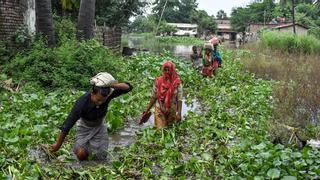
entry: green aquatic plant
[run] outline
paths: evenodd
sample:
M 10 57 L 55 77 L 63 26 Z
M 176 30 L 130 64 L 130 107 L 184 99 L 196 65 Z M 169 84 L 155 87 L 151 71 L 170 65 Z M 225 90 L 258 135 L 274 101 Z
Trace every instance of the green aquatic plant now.
M 229 179 L 243 178 L 250 179 L 268 179 L 281 178 L 286 179 L 319 178 L 320 154 L 318 150 L 306 147 L 301 150 L 294 147 L 273 144 L 267 130 L 267 125 L 272 116 L 273 101 L 271 97 L 272 93 L 272 87 L 270 82 L 256 78 L 254 74 L 244 72 L 242 62 L 233 59 L 234 55 L 232 51 L 221 49 L 225 64 L 219 71 L 217 77 L 210 79 L 204 78 L 186 62 L 178 58 L 172 57 L 166 53 L 161 56 L 142 54 L 128 59 L 116 58 L 108 64 L 115 69 L 115 77 L 120 81 L 128 81 L 135 87 L 131 93 L 116 100 L 110 104 L 110 109 L 114 109 L 109 115 L 109 127 L 114 130 L 120 127 L 123 119 L 130 117 L 134 119 L 140 115 L 147 105 L 155 78 L 161 74 L 161 66 L 163 62 L 170 59 L 175 62 L 177 70 L 181 77 L 187 100 L 198 98 L 203 108 L 201 113 L 188 113 L 180 123 L 159 131 L 152 128 L 141 129 L 137 134 L 135 142 L 128 148 L 115 149 L 111 154 L 116 153 L 108 163 L 98 164 L 94 166 L 70 167 L 65 164 L 76 161 L 71 158 L 58 161 L 63 157 L 71 157 L 73 131 L 61 150 L 56 154 L 57 158 L 46 164 L 31 160 L 28 154 L 30 150 L 43 143 L 53 143 L 59 129 L 57 128 L 66 117 L 75 99 L 84 93 L 80 90 L 74 94 L 70 91 L 57 91 L 50 93 L 43 91 L 11 93 L 6 92 L 1 94 L 0 129 L 1 136 L 0 141 L 0 165 L 3 178 L 25 179 L 30 178 L 56 178 L 69 179 L 73 178 L 88 179 L 125 179 L 132 178 L 155 179 L 210 179 L 214 178 Z

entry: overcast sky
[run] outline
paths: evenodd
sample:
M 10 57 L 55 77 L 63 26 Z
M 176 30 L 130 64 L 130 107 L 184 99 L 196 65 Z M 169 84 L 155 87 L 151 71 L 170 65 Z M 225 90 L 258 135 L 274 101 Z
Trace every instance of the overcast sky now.
M 215 15 L 216 17 L 217 12 L 222 9 L 223 10 L 227 13 L 228 17 L 229 17 L 231 13 L 231 9 L 234 7 L 241 7 L 245 6 L 254 0 L 197 0 L 198 4 L 198 9 L 200 10 L 204 10 L 210 15 Z
M 198 9 L 201 10 L 205 10 L 209 15 L 213 15 L 216 16 L 217 12 L 222 9 L 223 10 L 227 13 L 228 17 L 230 17 L 232 7 L 243 7 L 247 5 L 254 0 L 197 0 L 198 4 Z M 151 10 L 151 7 L 147 7 L 149 8 L 146 8 L 146 13 L 149 14 L 150 14 Z M 155 1 L 153 0 L 144 0 L 148 2 L 150 3 Z

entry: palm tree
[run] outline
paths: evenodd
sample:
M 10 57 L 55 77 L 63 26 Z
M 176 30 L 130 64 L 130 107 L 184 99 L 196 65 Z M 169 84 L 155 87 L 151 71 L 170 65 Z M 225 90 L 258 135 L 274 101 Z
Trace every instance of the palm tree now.
M 94 35 L 93 30 L 94 26 L 95 10 L 95 0 L 81 0 L 80 4 L 80 8 L 78 17 L 77 30 L 77 37 L 79 41 L 84 40 L 92 39 Z
M 37 33 L 44 35 L 47 39 L 48 41 L 48 45 L 51 47 L 55 46 L 55 35 L 53 25 L 52 13 L 51 6 L 51 0 L 35 0 L 36 10 L 36 25 Z

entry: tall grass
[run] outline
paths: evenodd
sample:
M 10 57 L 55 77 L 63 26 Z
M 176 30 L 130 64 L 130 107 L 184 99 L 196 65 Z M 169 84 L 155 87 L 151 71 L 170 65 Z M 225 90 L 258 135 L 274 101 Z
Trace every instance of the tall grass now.
M 274 112 L 274 118 L 271 122 L 270 127 L 271 134 L 281 138 L 283 141 L 288 142 L 292 132 L 288 132 L 284 125 L 296 128 L 300 137 L 305 140 L 311 138 L 320 138 L 320 93 L 319 89 L 320 85 L 320 78 L 319 74 L 320 70 L 319 58 L 319 54 L 315 53 L 311 54 L 297 53 L 291 53 L 273 49 L 274 47 L 266 49 L 264 44 L 256 45 L 246 46 L 246 50 L 242 50 L 240 55 L 246 69 L 260 77 L 274 81 L 273 96 L 275 101 Z M 285 40 L 281 39 L 279 34 L 279 37 L 275 36 L 274 38 L 278 38 L 278 42 L 271 45 L 279 47 L 283 45 L 290 45 L 291 35 Z M 271 36 L 265 36 L 270 38 Z
M 320 40 L 317 39 L 313 36 L 297 36 L 291 33 L 287 33 L 271 31 L 266 31 L 261 34 L 261 42 L 265 47 L 269 47 L 270 48 L 284 51 L 292 53 L 296 53 L 313 54 L 313 53 L 320 54 Z

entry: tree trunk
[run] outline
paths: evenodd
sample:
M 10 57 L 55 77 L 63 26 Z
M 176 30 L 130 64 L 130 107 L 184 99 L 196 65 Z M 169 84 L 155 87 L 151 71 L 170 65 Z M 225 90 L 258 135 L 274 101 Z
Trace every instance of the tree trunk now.
M 43 35 L 47 38 L 49 47 L 54 47 L 55 45 L 55 35 L 53 25 L 52 13 L 51 4 L 51 0 L 35 0 L 36 10 L 36 25 L 37 33 L 39 33 Z
M 295 19 L 295 0 L 292 0 L 292 10 L 293 24 L 293 33 L 296 34 L 296 30 Z
M 94 36 L 93 28 L 94 28 L 95 9 L 95 0 L 81 0 L 79 13 L 78 17 L 77 30 L 77 37 L 79 41 L 84 40 L 92 39 Z

